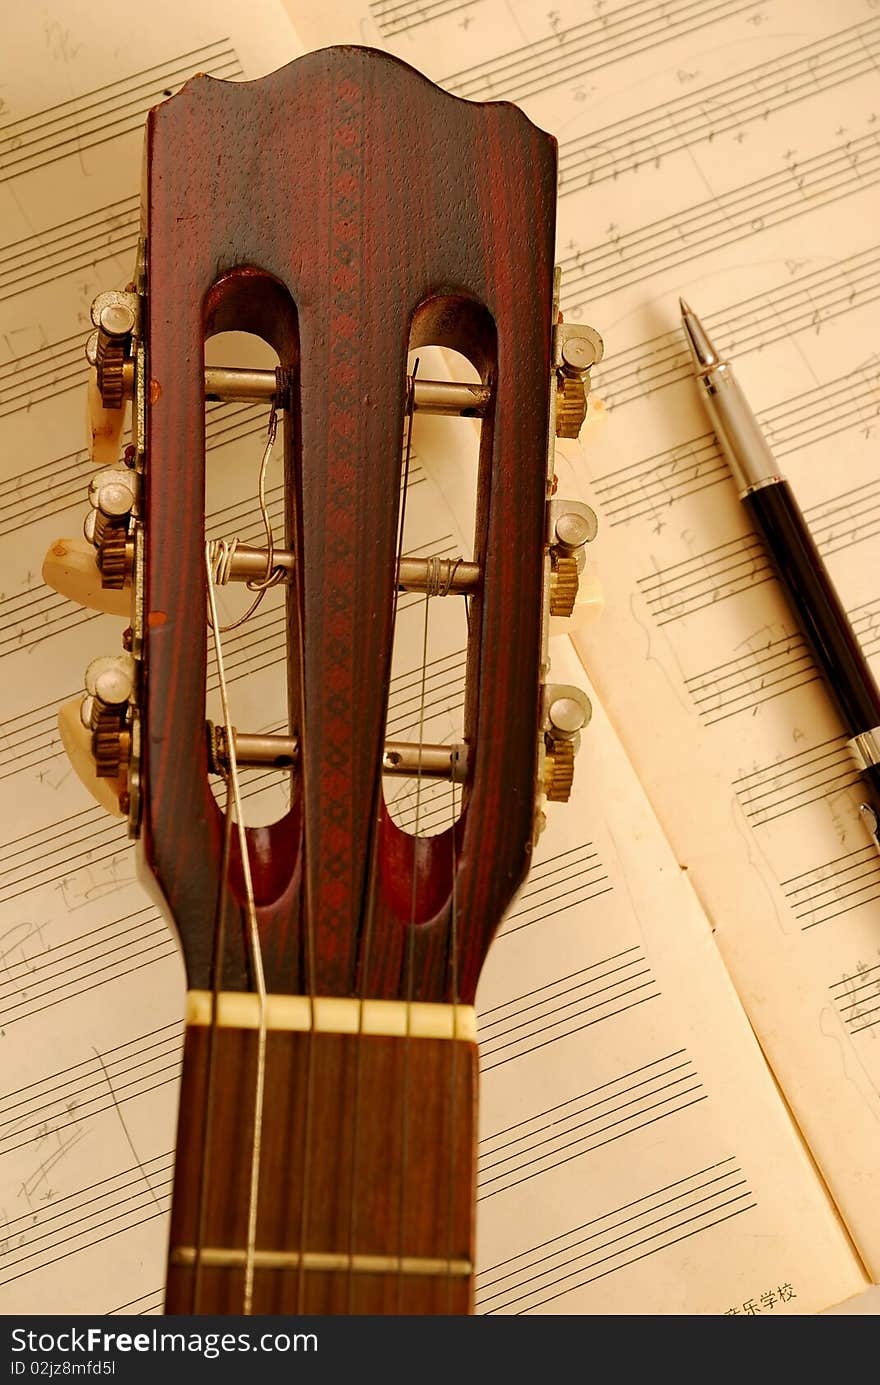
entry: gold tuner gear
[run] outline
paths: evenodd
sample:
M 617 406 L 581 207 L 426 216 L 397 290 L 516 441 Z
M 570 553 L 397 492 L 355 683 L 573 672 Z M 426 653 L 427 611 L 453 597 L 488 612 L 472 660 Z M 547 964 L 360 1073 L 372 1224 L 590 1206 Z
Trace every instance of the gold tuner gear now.
M 573 740 L 556 741 L 546 750 L 544 760 L 544 791 L 549 802 L 568 802 L 573 785 L 575 748 Z
M 579 589 L 579 579 L 578 564 L 576 558 L 568 556 L 555 556 L 551 556 L 551 566 L 549 592 L 549 611 L 551 616 L 568 617 L 572 615 Z
M 557 385 L 556 410 L 556 434 L 559 438 L 576 440 L 586 417 L 590 371 L 602 358 L 604 351 L 602 339 L 595 330 L 587 326 L 561 322 L 554 327 L 553 359 Z

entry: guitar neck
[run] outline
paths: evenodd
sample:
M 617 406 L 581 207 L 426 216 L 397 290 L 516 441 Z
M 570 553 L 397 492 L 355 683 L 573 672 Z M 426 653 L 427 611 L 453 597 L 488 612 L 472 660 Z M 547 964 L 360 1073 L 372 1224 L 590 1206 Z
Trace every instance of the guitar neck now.
M 471 1311 L 474 1220 L 477 1050 L 472 1038 L 430 1036 L 440 1028 L 461 1033 L 466 1007 L 386 1005 L 362 1010 L 355 1001 L 337 1001 L 326 1028 L 303 1026 L 308 1001 L 270 997 L 263 1053 L 262 1120 L 254 1120 L 261 1047 L 256 996 L 222 996 L 216 1025 L 210 1024 L 211 995 L 190 993 L 182 1078 L 165 1312 L 223 1314 L 245 1312 L 248 1273 L 252 1280 L 251 1312 L 273 1314 L 459 1314 Z M 258 1145 L 258 1182 L 253 1197 L 255 1125 Z M 249 1238 L 249 1212 L 256 1203 L 254 1234 Z M 361 1032 L 329 1032 L 334 1024 Z

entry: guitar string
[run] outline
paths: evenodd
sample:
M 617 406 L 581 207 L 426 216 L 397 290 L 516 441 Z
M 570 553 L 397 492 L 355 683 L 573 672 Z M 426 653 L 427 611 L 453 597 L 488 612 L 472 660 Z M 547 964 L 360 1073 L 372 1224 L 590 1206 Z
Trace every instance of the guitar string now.
M 218 1035 L 218 996 L 222 989 L 223 967 L 225 954 L 226 890 L 230 858 L 232 834 L 231 789 L 227 775 L 223 774 L 226 785 L 226 799 L 221 866 L 212 932 L 213 943 L 211 973 L 212 1000 L 204 1090 L 204 1104 L 202 1114 L 193 1287 L 192 1296 L 192 1313 L 198 1313 L 203 1281 L 202 1255 L 207 1211 L 207 1192 L 210 1180 L 216 1072 L 216 1054 Z
M 252 1314 L 257 1211 L 258 1207 L 265 1076 L 266 1026 L 266 990 L 255 904 L 246 829 L 243 816 L 235 743 L 235 733 L 231 717 L 215 591 L 215 565 L 220 559 L 220 551 L 210 541 L 206 546 L 205 557 L 210 623 L 213 633 L 221 704 L 226 734 L 226 754 L 238 835 L 245 892 L 248 949 L 258 997 L 257 1052 L 248 1201 L 247 1226 L 242 1312 L 246 1316 Z
M 220 627 L 222 633 L 228 633 L 240 627 L 254 615 L 268 589 L 285 579 L 286 574 L 283 568 L 274 566 L 275 545 L 273 529 L 266 499 L 266 474 L 276 438 L 278 407 L 276 398 L 272 399 L 266 441 L 260 465 L 258 479 L 258 502 L 266 536 L 267 550 L 266 570 L 263 578 L 252 578 L 246 583 L 247 589 L 256 593 L 254 600 L 245 612 L 235 620 Z M 217 585 L 223 585 L 229 582 L 233 560 L 239 541 L 237 536 L 228 541 L 224 539 L 214 541 L 212 551 L 212 565 Z
M 403 1075 L 401 1102 L 401 1172 L 398 1208 L 398 1253 L 401 1261 L 405 1253 L 407 1166 L 408 1161 L 411 1040 L 411 1023 L 414 976 L 414 949 L 417 884 L 416 860 L 419 836 L 423 763 L 422 752 L 424 733 L 429 617 L 431 594 L 427 591 L 424 600 L 423 645 L 420 690 L 418 744 L 414 823 L 412 833 L 413 860 L 411 878 L 411 896 L 410 919 L 405 948 L 406 1000 L 406 1028 L 404 1044 Z M 399 1272 L 396 1286 L 397 1314 L 402 1312 L 403 1275 Z
M 208 541 L 205 548 L 207 580 L 207 623 L 213 634 L 218 671 L 218 682 L 225 725 L 228 768 L 221 771 L 226 787 L 223 851 L 213 933 L 211 1020 L 209 1034 L 199 1178 L 199 1207 L 195 1253 L 194 1311 L 201 1295 L 202 1261 L 208 1188 L 210 1180 L 210 1145 L 213 1126 L 218 1013 L 225 948 L 226 904 L 231 857 L 233 806 L 238 825 L 248 922 L 246 938 L 259 998 L 259 1015 L 252 1152 L 248 1205 L 248 1236 L 245 1259 L 244 1300 L 246 1314 L 252 1310 L 253 1283 L 265 1071 L 265 986 L 245 826 L 242 812 L 234 729 L 231 723 L 227 684 L 220 636 L 243 625 L 254 614 L 268 589 L 286 578 L 284 570 L 274 565 L 275 541 L 266 499 L 266 474 L 276 439 L 279 407 L 277 397 L 271 403 L 266 439 L 258 473 L 258 504 L 266 535 L 267 555 L 264 577 L 249 580 L 246 585 L 257 596 L 242 616 L 226 624 L 220 624 L 217 613 L 215 586 L 228 583 L 239 538 Z
M 358 1042 L 355 1047 L 355 1084 L 352 1121 L 352 1157 L 349 1199 L 349 1266 L 347 1288 L 347 1310 L 350 1316 L 353 1310 L 354 1288 L 353 1256 L 355 1252 L 357 1219 L 357 1159 L 362 1065 L 364 1006 L 369 978 L 369 969 L 375 909 L 373 890 L 367 894 L 363 943 L 360 955 L 360 970 L 358 1024 Z M 405 407 L 405 439 L 395 559 L 395 576 L 392 601 L 391 628 L 391 651 L 394 644 L 400 597 L 399 571 L 403 552 L 414 421 L 415 384 L 420 364 L 417 357 L 409 374 Z M 381 758 L 374 793 L 376 820 L 381 811 L 382 795 Z M 391 656 L 389 651 L 389 676 Z
M 449 1065 L 450 1070 L 449 1089 L 448 1127 L 450 1131 L 447 1198 L 447 1224 L 448 1232 L 447 1255 L 447 1308 L 449 1315 L 453 1313 L 453 1287 L 452 1262 L 456 1255 L 455 1195 L 456 1154 L 455 1133 L 457 1129 L 458 1084 L 457 1080 L 461 1046 L 456 1036 L 450 1044 Z M 453 1035 L 458 1035 L 459 980 L 458 967 L 457 870 L 457 845 L 456 836 L 458 828 L 456 805 L 456 783 L 453 778 L 451 789 L 451 845 L 452 887 L 448 966 L 450 971 L 453 1012 Z M 467 596 L 463 597 L 467 613 Z

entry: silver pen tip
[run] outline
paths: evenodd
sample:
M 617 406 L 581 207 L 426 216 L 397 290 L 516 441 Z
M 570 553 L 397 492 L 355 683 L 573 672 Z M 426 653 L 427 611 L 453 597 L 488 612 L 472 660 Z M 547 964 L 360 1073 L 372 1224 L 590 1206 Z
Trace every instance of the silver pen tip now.
M 683 323 L 692 355 L 698 371 L 704 371 L 721 363 L 721 359 L 699 318 L 684 300 L 679 299 Z

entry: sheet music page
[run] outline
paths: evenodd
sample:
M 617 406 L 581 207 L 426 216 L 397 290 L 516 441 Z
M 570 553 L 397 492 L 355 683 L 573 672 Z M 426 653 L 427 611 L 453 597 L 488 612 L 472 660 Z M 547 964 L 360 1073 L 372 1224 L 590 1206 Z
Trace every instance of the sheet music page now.
M 560 139 L 560 254 L 565 315 L 597 327 L 606 339 L 606 362 L 594 374 L 594 410 L 580 447 L 569 446 L 560 479 L 594 500 L 602 524 L 597 549 L 608 602 L 605 621 L 582 635 L 578 646 L 680 859 L 712 920 L 720 947 L 775 1072 L 874 1278 L 880 1274 L 880 1050 L 880 861 L 859 818 L 857 777 L 814 662 L 733 486 L 694 386 L 677 310 L 680 293 L 696 308 L 721 351 L 728 352 L 782 468 L 787 472 L 870 659 L 880 654 L 877 309 L 877 263 L 880 12 L 875 0 L 765 0 L 761 3 L 672 0 L 668 3 L 388 3 L 380 0 L 347 8 L 351 35 L 384 44 L 463 97 L 513 99 Z M 318 7 L 290 2 L 303 40 L 314 42 Z
M 481 1061 L 476 1308 L 481 1314 L 815 1312 L 840 1294 L 831 1286 L 842 1275 L 854 1294 L 864 1287 L 863 1273 L 776 1091 L 687 878 L 682 874 L 613 731 L 598 705 L 577 753 L 574 793 L 569 804 L 549 804 L 532 871 L 490 950 L 477 998 Z M 451 597 L 438 604 L 414 593 L 402 599 L 390 733 L 446 742 L 461 738 L 465 626 L 463 603 Z M 463 420 L 416 417 L 416 464 L 407 498 L 406 551 L 470 556 L 476 467 L 476 427 Z M 411 780 L 393 799 L 402 825 L 428 832 L 447 825 L 455 808 L 447 785 L 420 792 Z M 567 637 L 551 639 L 551 681 L 584 685 L 583 671 Z M 427 634 L 425 720 L 417 713 L 421 657 Z M 440 373 L 419 354 L 426 379 Z
M 175 939 L 152 899 L 135 880 L 135 856 L 122 821 L 110 818 L 80 785 L 59 744 L 57 708 L 80 694 L 85 666 L 93 656 L 119 650 L 124 621 L 79 608 L 41 583 L 42 558 L 54 539 L 81 535 L 92 466 L 85 451 L 84 346 L 94 294 L 124 285 L 132 275 L 138 230 L 145 113 L 199 70 L 227 80 L 263 74 L 300 52 L 286 13 L 272 1 L 179 6 L 168 1 L 118 12 L 66 0 L 62 5 L 14 7 L 5 15 L 0 100 L 0 390 L 2 525 L 0 732 L 0 1111 L 0 1309 L 5 1312 L 155 1310 L 161 1301 L 180 1058 L 183 973 Z M 245 408 L 236 415 L 240 435 L 266 426 Z
M 90 467 L 83 448 L 84 376 L 82 350 L 92 296 L 128 280 L 134 259 L 143 113 L 198 68 L 229 78 L 270 70 L 296 53 L 294 38 L 274 7 L 212 5 L 209 11 L 154 6 L 140 23 L 127 14 L 116 32 L 82 5 L 55 6 L 56 20 L 21 12 L 4 88 L 2 366 L 4 524 L 3 853 L 0 880 L 0 1138 L 0 1298 L 5 1312 L 160 1312 L 180 1048 L 183 974 L 173 935 L 135 873 L 135 854 L 121 826 L 90 801 L 63 755 L 54 722 L 58 705 L 77 696 L 88 659 L 119 647 L 122 622 L 78 609 L 42 586 L 38 569 L 48 545 L 80 530 Z M 598 706 L 582 750 L 574 803 L 554 810 L 531 877 L 504 926 L 478 999 L 483 1049 L 478 1306 L 480 1312 L 813 1312 L 862 1289 L 860 1266 L 772 1085 L 699 909 Z M 412 734 L 414 714 L 428 740 L 454 737 L 460 706 L 462 602 L 431 612 L 431 660 L 424 690 L 417 667 L 423 600 L 403 599 L 388 731 Z M 258 405 L 212 407 L 208 533 L 259 541 L 254 482 L 267 420 Z M 277 594 L 226 645 L 236 719 L 257 730 L 278 730 L 283 716 L 282 631 Z M 428 428 L 412 462 L 407 548 L 419 552 L 468 552 L 467 517 L 455 512 L 456 482 Z M 395 812 L 426 830 L 456 810 L 448 792 L 402 789 Z M 249 814 L 278 815 L 285 788 L 268 773 L 250 771 L 245 783 Z M 553 673 L 578 678 L 563 641 Z M 269 486 L 270 514 L 279 517 L 278 478 Z

